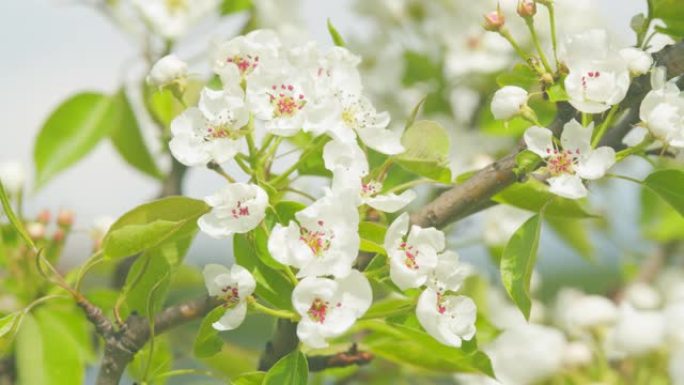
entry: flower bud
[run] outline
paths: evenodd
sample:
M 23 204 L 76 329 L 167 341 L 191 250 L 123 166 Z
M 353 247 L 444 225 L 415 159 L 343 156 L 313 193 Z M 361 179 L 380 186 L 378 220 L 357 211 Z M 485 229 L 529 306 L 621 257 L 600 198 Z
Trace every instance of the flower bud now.
M 57 222 L 58 226 L 63 227 L 71 227 L 74 221 L 74 215 L 73 211 L 69 210 L 61 210 L 58 214 L 57 218 Z
M 531 0 L 519 0 L 517 7 L 517 12 L 520 17 L 526 18 L 533 17 L 536 13 L 537 10 L 535 1 Z
M 39 213 L 37 217 L 37 221 L 45 225 L 49 223 L 52 217 L 51 213 L 48 209 L 44 209 Z
M 528 95 L 527 91 L 517 86 L 506 86 L 496 91 L 491 102 L 491 111 L 495 118 L 499 120 L 508 120 L 520 114 L 527 101 Z
M 46 229 L 44 224 L 39 222 L 30 222 L 26 227 L 26 229 L 30 237 L 35 241 L 35 240 L 39 240 L 45 237 Z
M 505 23 L 505 18 L 499 7 L 497 7 L 497 10 L 488 13 L 484 15 L 484 21 L 483 26 L 485 30 L 489 31 L 496 32 L 501 30 Z
M 26 177 L 24 166 L 18 162 L 11 161 L 0 164 L 0 180 L 7 192 L 11 195 L 19 193 L 23 188 L 25 183 Z
M 52 238 L 53 242 L 59 244 L 63 242 L 66 236 L 66 234 L 64 230 L 60 228 L 58 228 L 54 233 Z
M 634 76 L 639 76 L 648 73 L 653 63 L 653 59 L 651 55 L 638 48 L 629 47 L 620 50 L 619 53 L 620 55 L 626 63 L 631 75 Z
M 169 87 L 177 87 L 181 89 L 184 88 L 185 83 L 188 73 L 188 68 L 187 64 L 174 55 L 170 54 L 162 58 L 155 63 L 147 77 L 147 83 L 160 88 Z

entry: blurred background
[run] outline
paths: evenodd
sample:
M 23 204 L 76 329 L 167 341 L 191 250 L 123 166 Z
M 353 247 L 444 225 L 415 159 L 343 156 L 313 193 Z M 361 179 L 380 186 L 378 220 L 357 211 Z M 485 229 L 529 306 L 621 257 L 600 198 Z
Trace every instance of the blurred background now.
M 0 45 L 3 50 L 0 66 L 2 124 L 0 128 L 0 161 L 19 160 L 31 174 L 33 141 L 45 119 L 60 102 L 71 95 L 84 90 L 114 92 L 122 81 L 142 77 L 135 40 L 120 31 L 88 1 L 5 0 L 0 3 Z M 138 204 L 154 197 L 158 191 L 158 182 L 135 171 L 123 162 L 110 144 L 103 142 L 85 159 L 59 176 L 39 192 L 31 194 L 26 198 L 26 212 L 31 216 L 46 208 L 54 211 L 67 207 L 77 213 L 75 236 L 70 238 L 63 264 L 74 265 L 87 258 L 91 245 L 87 230 L 96 218 L 103 216 L 117 217 Z M 395 47 L 408 49 L 422 42 L 412 31 L 402 32 L 401 15 L 403 1 L 306 0 L 278 2 L 261 1 L 265 9 L 271 8 L 277 15 L 288 31 L 299 38 L 304 36 L 327 45 L 330 39 L 325 22 L 329 17 L 348 42 L 351 50 L 370 57 L 375 62 L 383 58 L 378 47 L 388 48 L 385 43 L 374 43 L 374 39 L 389 39 Z M 601 193 L 591 195 L 597 209 L 621 213 L 610 217 L 622 219 L 619 223 L 605 223 L 606 235 L 596 240 L 598 261 L 589 264 L 550 231 L 544 231 L 539 267 L 546 281 L 557 285 L 567 278 L 582 279 L 605 275 L 608 280 L 592 280 L 598 285 L 608 285 L 617 278 L 618 259 L 631 251 L 642 250 L 647 247 L 638 235 L 637 190 L 622 182 L 619 190 L 611 187 L 611 183 L 591 187 Z M 610 28 L 620 46 L 630 44 L 633 34 L 629 28 L 630 17 L 645 10 L 644 0 L 578 1 L 591 12 L 590 21 Z M 210 16 L 198 23 L 174 50 L 183 58 L 201 57 L 211 38 L 233 36 L 244 22 L 244 14 L 227 17 Z M 485 218 L 481 215 L 467 221 L 452 231 L 452 243 L 466 259 L 486 268 L 488 259 L 484 247 L 477 245 Z M 225 242 L 213 240 L 200 232 L 186 261 L 193 264 L 223 260 L 231 255 Z M 185 195 L 199 198 L 214 191 L 221 181 L 212 172 L 191 169 L 185 181 Z M 399 94 L 402 85 L 376 79 L 377 83 L 398 100 L 386 101 L 380 91 L 376 104 L 395 110 L 418 100 L 416 93 Z M 455 132 L 453 138 L 455 175 L 468 169 L 462 163 L 465 148 L 473 145 L 487 147 L 488 137 L 464 140 Z M 381 72 L 401 71 L 401 63 L 392 60 L 390 51 L 387 60 L 380 68 Z M 483 8 L 479 0 L 455 1 L 438 3 L 455 3 L 467 10 L 476 1 L 478 11 Z M 459 23 L 458 12 L 444 15 L 443 23 Z M 206 73 L 208 64 L 194 61 L 193 70 Z M 371 84 L 375 75 L 370 68 L 367 76 Z M 479 17 L 470 17 L 470 23 L 479 23 Z M 449 41 L 449 30 L 440 32 Z M 454 41 L 462 37 L 454 30 Z M 394 116 L 401 125 L 403 116 Z

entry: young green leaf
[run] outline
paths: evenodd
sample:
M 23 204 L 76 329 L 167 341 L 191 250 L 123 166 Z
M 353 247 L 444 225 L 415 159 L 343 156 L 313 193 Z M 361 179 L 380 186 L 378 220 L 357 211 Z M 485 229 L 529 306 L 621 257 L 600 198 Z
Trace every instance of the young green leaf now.
M 542 208 L 546 206 L 545 212 L 545 216 L 550 217 L 573 218 L 590 218 L 595 216 L 587 212 L 578 200 L 573 200 L 560 197 L 548 191 L 548 188 L 540 182 L 531 179 L 525 183 L 517 183 L 508 187 L 493 197 L 492 200 L 534 212 L 540 212 Z
M 109 132 L 112 143 L 118 152 L 127 163 L 143 173 L 158 179 L 162 177 L 162 173 L 158 168 L 144 140 L 139 124 L 124 90 L 122 89 L 113 97 L 105 117 L 106 125 Z
M 241 375 L 238 377 L 232 380 L 232 385 L 262 385 L 266 374 L 265 372 L 250 372 Z
M 220 15 L 228 15 L 250 9 L 253 5 L 251 0 L 223 0 L 221 4 L 220 11 Z
M 307 359 L 299 350 L 295 350 L 279 360 L 266 374 L 263 381 L 263 385 L 306 385 L 308 381 L 308 376 L 309 372 Z
M 0 319 L 0 356 L 8 351 L 13 341 L 18 329 L 22 318 L 25 312 L 21 311 L 17 311 L 6 315 Z
M 23 224 L 16 215 L 13 210 L 7 194 L 1 181 L 0 182 L 0 202 L 2 205 L 3 210 L 6 216 L 14 228 L 21 237 L 31 248 L 35 250 L 36 246 L 24 227 Z
M 501 276 L 503 285 L 511 298 L 522 312 L 526 318 L 529 318 L 531 306 L 530 291 L 530 283 L 533 271 L 536 261 L 541 229 L 541 213 L 527 220 L 513 235 L 507 244 L 502 255 L 500 264 Z
M 359 235 L 361 239 L 360 250 L 362 251 L 374 253 L 386 253 L 383 244 L 386 230 L 386 227 L 377 223 L 371 222 L 361 222 L 359 225 Z
M 327 20 L 327 26 L 329 33 L 330 34 L 334 44 L 337 46 L 343 47 L 347 45 L 341 35 L 333 25 L 329 17 Z
M 209 211 L 209 207 L 205 202 L 184 197 L 168 197 L 139 206 L 120 217 L 112 226 L 103 240 L 103 249 L 106 256 L 115 259 L 126 257 L 145 250 L 151 249 L 166 242 L 186 237 L 197 230 L 196 221 L 200 216 Z
M 684 216 L 684 171 L 676 169 L 666 169 L 653 172 L 642 183 L 649 188 L 672 206 L 680 215 Z
M 41 187 L 56 175 L 74 164 L 87 155 L 105 137 L 109 134 L 106 117 L 111 104 L 111 98 L 104 94 L 87 92 L 78 94 L 72 97 L 59 106 L 50 116 L 41 129 L 34 146 L 34 160 L 36 168 L 36 189 Z
M 126 297 L 126 303 L 130 312 L 135 312 L 148 318 L 154 316 L 161 308 L 165 300 L 169 286 L 171 275 L 171 267 L 165 258 L 160 254 L 152 252 L 148 252 L 136 260 L 131 267 L 127 276 L 123 292 Z
M 442 183 L 451 183 L 451 174 L 450 169 L 446 167 L 448 160 L 450 148 L 450 140 L 448 132 L 439 123 L 432 121 L 422 120 L 417 121 L 405 130 L 401 139 L 401 143 L 405 147 L 406 151 L 397 157 L 396 161 L 401 167 L 418 175 L 423 176 Z
M 655 19 L 661 19 L 666 24 L 667 28 L 659 28 L 660 31 L 672 35 L 673 37 L 680 38 L 684 37 L 684 8 L 682 5 L 681 0 L 650 0 L 652 14 L 650 15 Z
M 202 358 L 212 356 L 218 353 L 223 345 L 223 340 L 218 335 L 219 332 L 213 328 L 212 324 L 218 321 L 226 312 L 226 308 L 222 306 L 218 306 L 206 315 L 202 321 L 197 335 L 194 342 L 193 349 L 194 356 Z

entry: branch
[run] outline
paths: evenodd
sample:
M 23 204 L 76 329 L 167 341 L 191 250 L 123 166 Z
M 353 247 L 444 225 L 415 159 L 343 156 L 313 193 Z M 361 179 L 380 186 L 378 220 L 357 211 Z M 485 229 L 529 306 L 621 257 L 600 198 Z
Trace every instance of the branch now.
M 288 320 L 278 319 L 275 332 L 271 340 L 267 343 L 264 351 L 260 358 L 258 369 L 261 371 L 266 371 L 274 365 L 278 360 L 297 348 L 299 341 L 296 332 L 297 324 Z
M 374 358 L 373 354 L 369 353 L 370 352 L 359 351 L 356 344 L 354 343 L 348 351 L 331 355 L 313 356 L 308 357 L 309 372 L 316 372 L 325 370 L 331 368 L 347 367 L 348 366 L 357 365 L 361 366 L 370 363 Z
M 513 171 L 516 166 L 515 157 L 525 146 L 521 146 L 516 152 L 510 154 L 479 171 L 468 180 L 451 188 L 411 215 L 411 222 L 422 227 L 443 227 L 450 223 L 480 211 L 488 206 L 487 204 L 494 195 L 516 182 L 516 176 Z M 650 89 L 650 76 L 647 74 L 635 79 L 632 83 L 625 99 L 621 104 L 622 118 L 608 132 L 601 144 L 610 146 L 617 149 L 622 148 L 621 140 L 638 120 L 638 108 L 643 98 Z M 667 69 L 669 78 L 684 74 L 684 40 L 674 45 L 668 46 L 653 55 L 657 65 L 664 65 Z M 575 111 L 565 103 L 560 103 L 556 117 L 550 128 L 555 134 L 561 130 L 563 124 L 569 120 L 575 115 Z

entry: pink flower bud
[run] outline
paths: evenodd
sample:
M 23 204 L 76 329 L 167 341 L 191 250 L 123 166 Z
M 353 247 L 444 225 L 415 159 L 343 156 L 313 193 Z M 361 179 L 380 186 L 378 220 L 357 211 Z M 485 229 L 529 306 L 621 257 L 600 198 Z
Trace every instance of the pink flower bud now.
M 57 222 L 58 226 L 63 227 L 71 227 L 74 221 L 74 215 L 73 211 L 69 210 L 61 210 L 58 214 L 57 218 Z
M 524 18 L 533 17 L 536 13 L 536 4 L 534 0 L 519 0 L 517 7 L 517 14 Z
M 497 10 L 488 13 L 484 15 L 484 21 L 483 26 L 485 30 L 495 32 L 500 30 L 504 26 L 505 22 L 505 18 L 503 14 L 497 6 Z
M 52 238 L 54 243 L 58 243 L 58 244 L 63 242 L 66 236 L 65 231 L 62 229 L 57 229 L 54 233 Z
M 37 217 L 37 221 L 43 224 L 48 224 L 50 221 L 52 216 L 50 211 L 46 209 L 44 209 L 39 213 Z

